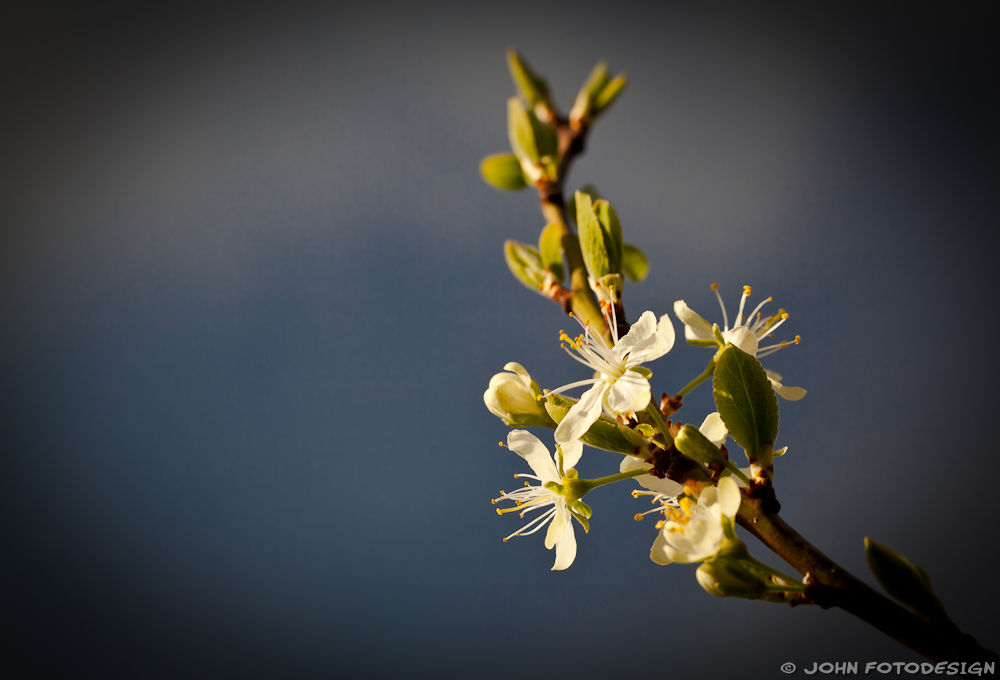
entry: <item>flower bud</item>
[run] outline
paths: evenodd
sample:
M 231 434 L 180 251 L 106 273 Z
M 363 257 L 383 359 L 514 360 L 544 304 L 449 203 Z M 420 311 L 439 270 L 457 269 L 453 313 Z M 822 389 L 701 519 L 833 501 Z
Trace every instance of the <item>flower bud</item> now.
M 696 571 L 696 576 L 700 585 L 710 594 L 719 597 L 735 597 L 751 600 L 760 599 L 766 589 L 766 583 L 759 577 L 744 567 L 736 560 L 721 555 L 715 559 L 704 562 Z
M 675 447 L 685 455 L 704 464 L 719 463 L 727 461 L 719 449 L 692 424 L 685 424 L 674 439 Z
M 556 424 L 548 414 L 543 405 L 536 398 L 541 391 L 525 369 L 519 363 L 511 362 L 505 365 L 505 372 L 499 373 L 493 376 L 484 395 L 484 401 L 488 409 L 508 426 L 519 427 L 537 426 L 555 428 Z

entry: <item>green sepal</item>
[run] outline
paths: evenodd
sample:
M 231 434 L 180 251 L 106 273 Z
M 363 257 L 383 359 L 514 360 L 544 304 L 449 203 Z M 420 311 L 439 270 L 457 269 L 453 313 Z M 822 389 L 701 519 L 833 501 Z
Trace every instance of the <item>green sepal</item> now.
M 593 207 L 591 197 L 578 190 L 575 194 L 576 216 L 580 244 L 585 265 L 591 277 L 598 279 L 611 273 L 608 252 L 605 242 L 605 235 Z
M 547 84 L 544 79 L 533 72 L 515 49 L 511 48 L 507 52 L 507 62 L 514 84 L 531 107 L 541 103 L 547 105 L 549 100 Z
M 593 513 L 592 508 L 587 504 L 581 500 L 577 499 L 571 503 L 570 508 L 577 513 L 588 519 L 592 517 Z
M 588 518 L 575 511 L 574 509 L 570 508 L 570 512 L 573 517 L 579 522 L 584 529 L 585 533 L 589 533 L 589 527 L 590 529 Z
M 628 79 L 625 74 L 620 74 L 604 86 L 600 93 L 595 98 L 592 105 L 593 116 L 603 113 L 617 98 L 623 90 L 626 84 Z
M 714 396 L 717 409 L 730 434 L 743 448 L 752 464 L 756 462 L 764 445 L 773 444 L 777 436 L 779 416 L 777 400 L 772 387 L 760 363 L 753 357 L 734 346 L 729 346 L 720 355 L 714 373 Z
M 527 181 L 523 173 L 520 162 L 515 155 L 505 153 L 488 156 L 481 161 L 480 171 L 483 178 L 487 183 L 496 188 L 508 191 L 516 191 L 527 187 Z
M 552 272 L 557 282 L 562 283 L 565 275 L 563 266 L 562 227 L 554 223 L 546 226 L 540 234 L 538 249 L 542 265 L 546 269 Z
M 643 366 L 637 366 L 627 369 L 639 374 L 648 379 L 652 378 L 653 372 L 649 369 Z
M 505 259 L 510 270 L 517 280 L 527 287 L 535 292 L 539 292 L 544 282 L 544 271 L 538 251 L 533 246 L 508 239 L 504 244 L 504 251 Z
M 726 459 L 718 448 L 694 426 L 690 424 L 685 424 L 674 438 L 674 444 L 681 453 L 699 462 L 706 464 L 724 462 Z
M 604 236 L 605 247 L 607 252 L 610 273 L 621 273 L 622 269 L 623 249 L 621 225 L 614 210 L 608 201 L 600 198 L 592 204 L 595 213 Z
M 576 212 L 577 211 L 575 193 L 569 198 L 566 204 L 566 212 L 569 217 L 575 224 L 577 219 Z M 593 186 L 594 185 L 586 184 L 577 191 L 589 195 L 592 201 L 600 200 L 601 196 Z
M 607 63 L 602 60 L 596 65 L 587 78 L 578 94 L 571 112 L 571 118 L 580 119 L 585 119 L 589 118 L 594 108 L 594 102 L 603 91 L 609 80 L 609 73 Z
M 906 558 L 897 552 L 866 537 L 865 542 L 866 559 L 873 574 L 888 594 L 909 607 L 919 614 L 932 618 L 943 618 L 945 614 L 942 604 L 934 594 L 931 580 L 924 570 L 913 564 Z
M 623 274 L 630 280 L 637 283 L 642 281 L 648 275 L 649 264 L 647 259 L 642 251 L 638 248 L 630 244 L 623 244 L 622 261 L 621 269 Z
M 648 446 L 648 442 L 642 435 L 603 414 L 599 418 L 579 440 L 592 447 L 623 454 L 636 455 L 637 450 Z M 549 394 L 545 403 L 545 409 L 556 423 L 560 423 L 577 400 L 560 395 Z

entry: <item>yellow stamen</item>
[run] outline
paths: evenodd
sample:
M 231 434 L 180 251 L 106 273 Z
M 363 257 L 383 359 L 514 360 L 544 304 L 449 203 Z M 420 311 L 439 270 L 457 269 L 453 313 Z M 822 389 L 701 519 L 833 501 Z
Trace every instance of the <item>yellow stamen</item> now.
M 751 286 L 747 285 L 746 284 L 743 288 L 744 292 L 745 295 L 750 296 L 751 294 Z
M 801 337 L 798 335 L 796 335 L 794 340 L 795 344 L 799 344 L 801 341 Z
M 640 521 L 643 519 L 643 515 L 641 513 L 637 513 L 634 517 L 635 521 Z
M 712 283 L 710 287 L 712 291 L 718 290 L 719 286 L 717 283 Z
M 693 512 L 692 508 L 695 504 L 690 497 L 683 497 L 679 502 L 681 510 L 685 513 L 683 514 L 690 516 Z
M 783 319 L 785 319 L 789 318 L 789 314 L 787 312 L 783 312 L 781 315 L 782 320 Z
M 693 488 L 687 485 L 685 485 L 682 493 L 689 496 L 693 496 L 694 492 Z
M 506 537 L 501 540 L 505 543 L 509 540 Z
M 656 525 L 655 524 L 656 529 L 661 529 L 665 526 L 665 521 L 661 520 L 659 521 L 658 521 Z
M 505 445 L 503 441 L 499 441 L 498 443 L 500 447 L 506 446 Z

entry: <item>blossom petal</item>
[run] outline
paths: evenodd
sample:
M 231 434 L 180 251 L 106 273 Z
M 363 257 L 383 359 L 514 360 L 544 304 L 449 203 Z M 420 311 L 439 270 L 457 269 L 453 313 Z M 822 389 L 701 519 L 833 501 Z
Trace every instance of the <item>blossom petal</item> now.
M 640 485 L 647 489 L 667 496 L 676 497 L 680 495 L 683 491 L 682 485 L 668 478 L 659 478 L 646 474 L 634 478 Z M 620 472 L 628 472 L 650 466 L 648 462 L 633 456 L 625 455 L 620 464 Z
M 790 387 L 784 386 L 780 383 L 773 380 L 770 380 L 772 386 L 778 395 L 789 401 L 796 401 L 802 399 L 808 391 L 799 387 Z
M 530 389 L 532 380 L 529 374 L 523 366 L 516 362 L 509 362 L 504 366 L 504 370 L 511 371 L 517 375 L 526 387 Z
M 727 517 L 731 519 L 735 516 L 739 508 L 741 501 L 741 495 L 736 481 L 731 477 L 724 477 L 718 482 L 719 496 L 719 501 L 722 513 Z
M 625 413 L 631 411 L 641 411 L 649 404 L 651 397 L 650 386 L 647 379 L 635 371 L 626 370 L 623 375 L 613 383 L 607 393 L 608 406 L 616 413 Z
M 773 384 L 774 382 L 781 383 L 783 379 L 781 375 L 771 370 L 765 369 L 765 373 L 769 380 L 771 380 Z
M 690 340 L 696 339 L 707 340 L 714 339 L 714 336 L 711 325 L 687 306 L 684 300 L 679 300 L 674 302 L 674 313 L 685 326 L 685 339 Z
M 654 342 L 657 329 L 656 316 L 650 311 L 645 311 L 631 327 L 627 334 L 620 339 L 613 349 L 619 358 L 623 358 L 627 354 L 637 349 L 644 349 L 649 343 Z
M 660 318 L 656 328 L 656 332 L 653 337 L 653 341 L 641 347 L 637 347 L 629 354 L 628 366 L 634 366 L 660 358 L 671 350 L 675 341 L 675 334 L 671 319 L 668 315 L 664 314 Z
M 750 355 L 756 357 L 759 345 L 757 337 L 744 326 L 740 326 L 732 330 L 728 331 L 722 333 L 724 339 L 728 342 Z
M 571 524 L 571 516 L 565 505 L 565 501 L 560 498 L 556 502 L 556 511 L 546 533 L 544 544 L 547 549 L 551 549 L 560 541 L 564 534 L 567 524 Z
M 583 443 L 578 440 L 574 440 L 561 445 L 563 455 L 563 468 L 564 472 L 576 466 L 582 455 L 583 447 Z
M 728 430 L 722 420 L 721 415 L 717 412 L 713 412 L 706 417 L 699 430 L 705 437 L 718 447 L 724 443 L 728 434 Z
M 601 412 L 603 397 L 608 388 L 608 382 L 600 381 L 595 384 L 588 390 L 581 395 L 580 401 L 572 406 L 555 430 L 555 442 L 561 445 L 580 439 L 599 418 Z
M 650 551 L 650 558 L 655 563 L 661 565 L 666 565 L 672 563 L 672 561 L 667 555 L 665 551 L 667 544 L 662 530 L 658 532 Z
M 575 537 L 575 531 L 572 521 L 567 521 L 566 527 L 562 536 L 556 544 L 556 557 L 552 570 L 563 570 L 569 567 L 574 562 L 577 552 L 577 543 Z
M 544 482 L 560 480 L 555 464 L 546 447 L 537 437 L 524 430 L 512 430 L 509 434 L 507 439 L 508 447 L 523 458 L 535 474 Z

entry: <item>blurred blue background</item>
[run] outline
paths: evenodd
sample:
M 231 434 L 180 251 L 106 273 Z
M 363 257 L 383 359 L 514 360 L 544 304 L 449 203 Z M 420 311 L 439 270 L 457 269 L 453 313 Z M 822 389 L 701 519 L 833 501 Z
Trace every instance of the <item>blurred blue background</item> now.
M 492 191 L 477 176 L 481 156 L 506 150 L 505 99 L 513 93 L 503 51 L 514 44 L 548 79 L 564 111 L 598 58 L 631 76 L 628 90 L 595 128 L 568 188 L 591 182 L 617 207 L 628 240 L 643 248 L 653 264 L 648 280 L 625 291 L 631 320 L 647 308 L 662 315 L 681 297 L 712 321 L 719 314 L 708 284 L 720 283 L 731 312 L 745 283 L 793 314 L 784 329 L 804 342 L 766 362 L 810 395 L 782 405 L 778 491 L 784 518 L 849 570 L 865 579 L 863 536 L 891 545 L 928 571 L 956 623 L 987 646 L 998 647 L 994 489 L 1000 467 L 990 445 L 997 383 L 994 231 L 998 228 L 998 28 L 985 3 L 946 9 L 781 5 L 509 3 L 488 6 L 383 4 L 185 11 L 170 5 L 99 9 L 51 5 L 7 9 L 0 136 L 0 319 L 4 664 L 12 677 L 607 677 L 618 674 L 778 677 L 781 662 L 918 660 L 914 654 L 842 612 L 711 598 L 697 586 L 692 566 L 657 567 L 648 558 L 654 524 L 631 519 L 644 506 L 616 486 L 587 497 L 596 512 L 572 569 L 557 574 L 539 536 L 500 542 L 519 525 L 488 503 L 524 464 L 496 443 L 508 430 L 482 406 L 489 376 L 516 359 L 549 389 L 584 376 L 559 350 L 557 331 L 570 323 L 553 304 L 524 290 L 507 272 L 500 247 L 506 237 L 532 242 L 543 225 L 534 196 Z M 653 391 L 676 391 L 704 368 L 708 351 L 681 344 L 654 365 Z M 588 448 L 579 467 L 586 477 L 617 472 L 617 456 Z M 713 408 L 707 385 L 694 392 L 679 417 L 697 423 Z M 779 560 L 750 538 L 753 554 L 780 568 Z

